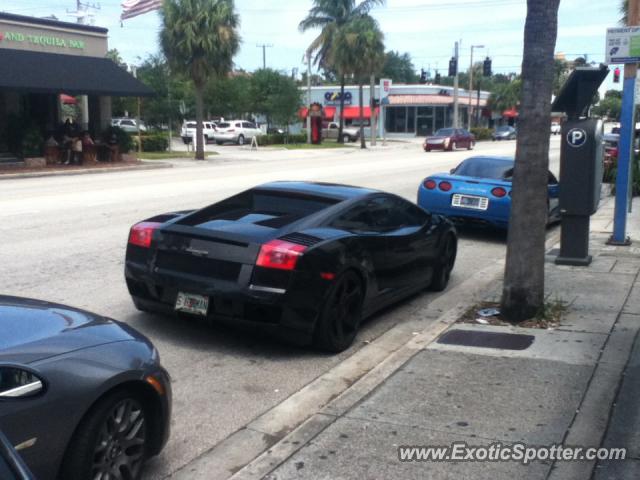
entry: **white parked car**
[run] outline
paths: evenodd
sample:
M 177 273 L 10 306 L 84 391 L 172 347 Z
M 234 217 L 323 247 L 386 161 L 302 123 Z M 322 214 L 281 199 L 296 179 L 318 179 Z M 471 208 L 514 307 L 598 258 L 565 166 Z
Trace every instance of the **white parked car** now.
M 561 133 L 561 125 L 557 122 L 552 122 L 551 124 L 551 128 L 550 133 L 556 135 Z
M 120 128 L 126 132 L 131 133 L 138 133 L 138 125 L 136 119 L 128 118 L 115 118 L 111 122 L 112 126 Z M 143 121 L 140 121 L 140 132 L 146 132 L 147 128 Z
M 196 134 L 196 127 L 197 125 L 195 121 L 184 121 L 181 131 L 181 136 L 185 144 L 192 143 L 194 138 Z M 216 130 L 216 122 L 204 121 L 203 124 L 203 135 L 206 144 L 214 139 L 214 134 Z
M 232 120 L 230 121 L 220 122 L 215 133 L 214 138 L 217 144 L 221 145 L 226 142 L 232 142 L 241 145 L 251 141 L 252 138 L 262 135 L 263 133 L 254 123 L 244 120 Z

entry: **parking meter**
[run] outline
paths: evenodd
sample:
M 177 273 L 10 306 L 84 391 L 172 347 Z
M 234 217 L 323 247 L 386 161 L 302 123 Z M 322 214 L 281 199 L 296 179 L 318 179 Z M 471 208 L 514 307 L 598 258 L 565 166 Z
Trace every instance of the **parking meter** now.
M 572 73 L 554 102 L 552 110 L 566 112 L 568 119 L 562 126 L 561 138 L 560 183 L 561 242 L 560 253 L 554 262 L 561 265 L 588 266 L 592 260 L 589 251 L 590 216 L 596 212 L 599 204 L 603 171 L 603 124 L 600 119 L 585 118 L 593 97 L 608 73 L 607 67 L 595 68 L 587 67 L 577 69 Z

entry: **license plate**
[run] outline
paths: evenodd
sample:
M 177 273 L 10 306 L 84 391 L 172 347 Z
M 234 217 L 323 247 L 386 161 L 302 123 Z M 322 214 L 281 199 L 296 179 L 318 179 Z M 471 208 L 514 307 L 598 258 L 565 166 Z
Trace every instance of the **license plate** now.
M 487 197 L 472 196 L 468 195 L 456 194 L 452 196 L 452 206 L 456 207 L 473 209 L 480 210 L 487 210 L 489 201 Z
M 174 310 L 197 315 L 206 316 L 207 314 L 209 302 L 209 297 L 200 295 L 181 292 L 178 292 Z

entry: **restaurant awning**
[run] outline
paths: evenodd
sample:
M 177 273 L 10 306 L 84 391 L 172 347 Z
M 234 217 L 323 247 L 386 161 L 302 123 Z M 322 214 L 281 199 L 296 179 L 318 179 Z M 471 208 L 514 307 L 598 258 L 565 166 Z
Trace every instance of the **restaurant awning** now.
M 130 96 L 153 96 L 154 92 L 108 58 L 67 55 L 9 49 L 0 49 L 0 65 L 6 66 L 0 75 L 0 89 L 34 93 L 57 93 L 64 92 L 70 95 Z
M 343 114 L 344 119 L 358 119 L 360 115 L 360 111 L 359 106 L 350 106 L 345 108 Z M 371 118 L 371 110 L 369 106 L 363 107 L 363 118 L 367 119 Z M 379 108 L 376 108 L 376 115 L 379 115 Z
M 514 107 L 511 108 L 511 109 L 503 111 L 502 114 L 504 117 L 511 118 L 515 118 L 519 116 L 517 109 Z

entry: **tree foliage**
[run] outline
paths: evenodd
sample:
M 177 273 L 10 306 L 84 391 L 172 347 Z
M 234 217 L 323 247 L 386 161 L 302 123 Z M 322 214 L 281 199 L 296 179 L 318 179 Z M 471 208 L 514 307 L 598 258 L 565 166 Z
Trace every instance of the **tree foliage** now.
M 193 83 L 196 103 L 196 159 L 204 159 L 204 147 L 202 143 L 203 101 L 204 88 L 208 80 L 213 77 L 224 77 L 230 72 L 233 65 L 233 58 L 239 48 L 240 39 L 238 34 L 239 18 L 235 11 L 233 0 L 164 0 L 161 12 L 162 24 L 160 39 L 162 50 L 172 70 L 184 72 Z
M 294 81 L 288 75 L 284 75 L 272 69 L 262 69 L 255 72 L 250 79 L 249 95 L 253 112 L 262 114 L 266 116 L 268 125 L 274 123 L 278 125 L 288 125 L 296 115 L 301 101 L 301 92 Z
M 415 83 L 419 81 L 419 76 L 416 72 L 413 62 L 412 62 L 410 54 L 406 52 L 402 54 L 397 51 L 387 51 L 384 58 L 384 63 L 381 74 L 382 77 L 391 79 L 396 83 Z

